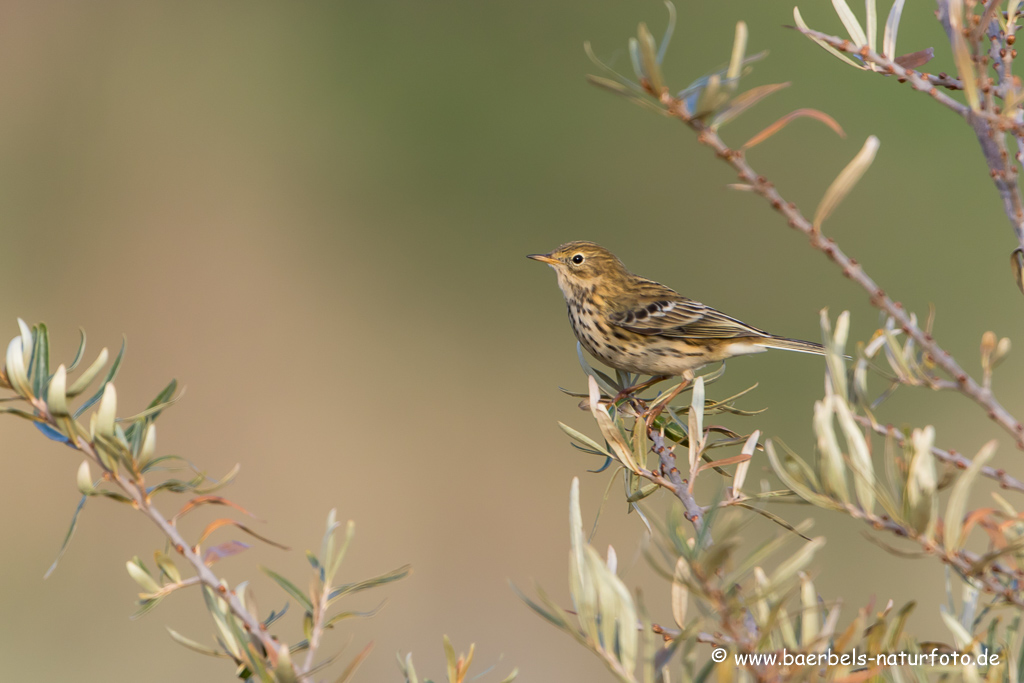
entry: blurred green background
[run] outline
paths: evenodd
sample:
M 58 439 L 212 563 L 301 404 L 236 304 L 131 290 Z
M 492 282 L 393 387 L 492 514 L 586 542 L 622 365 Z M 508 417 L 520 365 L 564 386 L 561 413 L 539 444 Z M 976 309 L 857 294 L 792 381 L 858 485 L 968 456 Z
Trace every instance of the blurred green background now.
M 261 546 L 217 566 L 233 582 L 253 578 L 264 614 L 286 599 L 255 567 L 267 565 L 305 584 L 303 549 L 316 546 L 329 508 L 358 524 L 342 579 L 352 581 L 411 561 L 414 576 L 349 604 L 363 608 L 390 597 L 380 616 L 329 635 L 325 654 L 351 640 L 346 659 L 372 639 L 378 645 L 357 680 L 398 681 L 393 652 L 413 650 L 420 674 L 442 675 L 442 633 L 463 650 L 477 642 L 477 672 L 495 662 L 500 676 L 518 664 L 523 681 L 607 680 L 596 659 L 528 611 L 508 587 L 541 584 L 566 603 L 568 489 L 571 476 L 582 475 L 585 519 L 592 520 L 610 474 L 586 475 L 595 462 L 571 449 L 555 420 L 595 430 L 557 386 L 584 387 L 554 274 L 523 257 L 573 239 L 595 240 L 616 251 L 630 268 L 760 327 L 791 336 L 818 339 L 818 309 L 852 310 L 854 338 L 867 338 L 879 320 L 866 297 L 754 196 L 724 189 L 735 177 L 682 127 L 587 85 L 583 41 L 627 71 L 626 41 L 642 19 L 660 36 L 666 12 L 659 2 L 138 2 L 44 3 L 10 0 L 0 8 L 0 220 L 3 226 L 0 315 L 8 339 L 18 333 L 14 318 L 48 322 L 58 351 L 71 358 L 80 324 L 89 332 L 90 354 L 130 339 L 118 389 L 124 415 L 139 409 L 173 376 L 188 387 L 184 399 L 159 421 L 159 451 L 187 456 L 217 474 L 243 463 L 229 496 L 269 521 L 257 530 L 294 547 L 289 553 Z M 750 50 L 771 49 L 747 83 L 794 82 L 722 132 L 735 145 L 794 107 L 820 107 L 846 127 L 845 141 L 812 120 L 800 120 L 748 155 L 806 214 L 870 133 L 883 141 L 873 168 L 825 227 L 891 293 L 917 312 L 938 303 L 936 335 L 971 372 L 978 372 L 977 345 L 986 328 L 1021 340 L 1020 298 L 1005 262 L 1014 243 L 972 134 L 954 115 L 904 85 L 846 67 L 783 25 L 793 22 L 789 3 L 679 1 L 680 22 L 664 68 L 675 89 L 727 61 L 736 20 L 750 23 Z M 73 544 L 55 575 L 43 582 L 77 501 L 76 456 L 12 417 L 0 421 L 4 482 L 0 506 L 0 648 L 5 680 L 228 680 L 229 665 L 183 650 L 166 636 L 164 624 L 206 643 L 213 628 L 196 594 L 177 594 L 139 622 L 129 621 L 137 588 L 124 571 L 124 560 L 163 547 L 155 528 L 119 505 L 90 500 Z M 921 601 L 913 624 L 921 636 L 949 639 L 937 625 L 943 573 L 937 563 L 897 560 L 865 540 L 857 523 L 791 506 L 775 509 L 794 521 L 813 515 L 831 539 L 817 564 L 820 593 L 846 600 L 845 621 L 869 598 Z M 823 364 L 810 356 L 774 353 L 735 361 L 712 396 L 760 383 L 741 406 L 771 410 L 739 425 L 780 437 L 805 456 L 812 455 L 811 408 L 822 391 Z M 971 453 L 998 433 L 979 409 L 956 396 L 906 390 L 885 406 L 883 420 L 937 424 L 939 444 Z M 667 620 L 668 585 L 652 577 L 639 553 L 643 527 L 614 490 L 595 543 L 616 545 L 627 583 L 642 587 L 656 619 Z M 906 9 L 899 51 L 938 48 L 929 71 L 953 70 L 930 6 Z M 1012 354 L 995 385 L 1006 406 L 1021 415 L 1022 362 Z M 816 29 L 843 31 L 828 2 L 807 2 L 803 17 Z M 996 464 L 1013 469 L 1019 454 L 1006 446 Z M 207 519 L 198 514 L 184 528 L 195 535 Z M 294 613 L 285 636 L 300 639 Z M 754 521 L 750 536 L 775 531 Z M 768 471 L 760 459 L 748 481 Z

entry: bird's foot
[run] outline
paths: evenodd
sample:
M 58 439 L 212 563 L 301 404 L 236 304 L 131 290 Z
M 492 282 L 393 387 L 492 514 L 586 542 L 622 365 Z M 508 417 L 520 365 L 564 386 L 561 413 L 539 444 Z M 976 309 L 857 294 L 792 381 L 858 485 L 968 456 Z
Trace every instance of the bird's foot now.
M 671 376 L 665 375 L 658 375 L 653 377 L 649 380 L 640 384 L 630 387 L 625 388 L 618 392 L 612 400 L 612 404 L 617 404 L 624 398 L 632 396 L 641 391 L 669 378 Z M 634 400 L 639 401 L 645 408 L 647 401 L 634 397 Z
M 660 416 L 663 411 L 683 390 L 689 386 L 692 380 L 692 375 L 689 377 L 685 376 L 681 377 L 681 382 L 668 392 L 658 397 L 653 401 L 649 409 L 645 410 L 644 418 L 648 431 L 652 428 L 656 419 Z

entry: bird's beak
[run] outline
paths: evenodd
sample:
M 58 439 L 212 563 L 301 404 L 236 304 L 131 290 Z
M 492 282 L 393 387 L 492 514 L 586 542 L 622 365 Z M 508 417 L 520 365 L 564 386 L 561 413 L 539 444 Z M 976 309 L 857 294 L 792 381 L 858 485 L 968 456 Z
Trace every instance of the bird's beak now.
M 526 257 L 546 264 L 553 265 L 558 265 L 560 262 L 548 255 L 544 254 L 531 254 Z

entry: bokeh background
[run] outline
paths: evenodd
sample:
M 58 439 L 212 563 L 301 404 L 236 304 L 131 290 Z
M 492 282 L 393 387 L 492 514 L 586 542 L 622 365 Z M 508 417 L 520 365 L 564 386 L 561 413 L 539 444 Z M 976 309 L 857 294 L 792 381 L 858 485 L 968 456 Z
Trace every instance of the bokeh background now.
M 294 547 L 289 553 L 261 546 L 217 566 L 233 583 L 251 577 L 265 613 L 286 599 L 256 567 L 265 564 L 305 584 L 304 548 L 316 547 L 328 509 L 358 522 L 343 578 L 356 579 L 412 562 L 413 577 L 350 603 L 364 608 L 390 598 L 380 616 L 331 633 L 325 653 L 352 640 L 344 658 L 376 641 L 359 681 L 398 681 L 393 653 L 413 651 L 421 674 L 442 676 L 442 633 L 463 650 L 476 642 L 478 672 L 495 663 L 494 681 L 516 664 L 524 681 L 607 680 L 596 659 L 528 611 L 508 583 L 532 591 L 535 581 L 566 602 L 568 488 L 572 476 L 582 475 L 585 517 L 592 521 L 609 476 L 584 473 L 597 463 L 571 449 L 555 421 L 593 431 L 589 421 L 557 387 L 584 387 L 553 273 L 522 257 L 572 239 L 593 239 L 615 250 L 631 268 L 754 324 L 786 335 L 818 339 L 818 309 L 852 310 L 854 338 L 867 338 L 879 320 L 866 298 L 756 197 L 724 189 L 735 178 L 681 126 L 586 85 L 585 39 L 603 57 L 628 70 L 625 43 L 642 19 L 660 36 L 665 9 L 654 1 L 472 2 L 7 2 L 0 5 L 0 322 L 10 337 L 17 317 L 49 323 L 58 355 L 70 360 L 80 324 L 89 332 L 89 356 L 128 337 L 128 352 L 117 383 L 123 413 L 142 407 L 173 376 L 188 387 L 183 400 L 159 421 L 159 451 L 184 455 L 218 474 L 243 464 L 229 495 L 267 521 L 257 529 Z M 1013 240 L 972 135 L 956 117 L 906 86 L 844 66 L 792 31 L 791 5 L 778 2 L 681 2 L 676 36 L 664 69 L 677 89 L 728 59 L 735 20 L 749 21 L 751 51 L 771 50 L 748 83 L 794 82 L 723 132 L 736 145 L 794 107 L 817 107 L 835 116 L 849 133 L 844 141 L 813 120 L 799 120 L 749 156 L 806 213 L 870 133 L 883 141 L 875 166 L 825 227 L 890 292 L 917 312 L 938 304 L 936 334 L 974 372 L 983 331 L 1021 338 L 1020 297 L 1006 264 Z M 177 594 L 140 621 L 129 621 L 137 588 L 124 572 L 124 560 L 163 547 L 155 528 L 118 505 L 92 500 L 59 570 L 43 581 L 76 504 L 76 456 L 12 417 L 0 421 L 4 492 L 0 499 L 0 650 L 5 680 L 227 680 L 229 665 L 184 650 L 169 640 L 164 625 L 206 642 L 212 629 L 197 594 Z M 811 515 L 832 539 L 816 564 L 818 590 L 847 602 L 846 619 L 869 598 L 921 601 L 913 625 L 923 637 L 949 639 L 937 625 L 943 578 L 937 563 L 896 560 L 863 538 L 860 524 L 797 507 L 776 510 L 795 521 Z M 809 356 L 775 353 L 733 362 L 717 394 L 761 383 L 743 405 L 771 408 L 752 424 L 810 456 L 812 403 L 822 392 L 823 363 Z M 999 432 L 960 397 L 919 391 L 898 394 L 881 417 L 911 424 L 936 423 L 940 444 L 970 453 Z M 627 582 L 642 588 L 656 618 L 667 619 L 668 587 L 644 567 L 641 520 L 626 512 L 615 489 L 595 540 L 616 545 Z M 936 45 L 931 71 L 953 70 L 930 7 L 908 6 L 898 42 L 903 53 Z M 995 385 L 1008 408 L 1021 414 L 1022 361 L 1011 355 Z M 843 31 L 827 2 L 806 2 L 803 15 L 814 28 Z M 1019 455 L 1005 446 L 996 461 L 1012 470 Z M 196 534 L 208 518 L 198 514 L 184 528 Z M 295 613 L 284 635 L 300 639 Z M 751 539 L 774 530 L 754 521 Z

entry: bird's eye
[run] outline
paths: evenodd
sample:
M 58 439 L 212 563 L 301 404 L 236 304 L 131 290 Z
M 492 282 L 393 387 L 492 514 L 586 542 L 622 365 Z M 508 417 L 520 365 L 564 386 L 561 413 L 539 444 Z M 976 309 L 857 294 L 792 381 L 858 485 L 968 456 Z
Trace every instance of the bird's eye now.
M 581 264 L 584 260 L 584 256 L 581 254 L 575 254 L 571 259 L 572 263 L 573 263 L 577 265 Z

